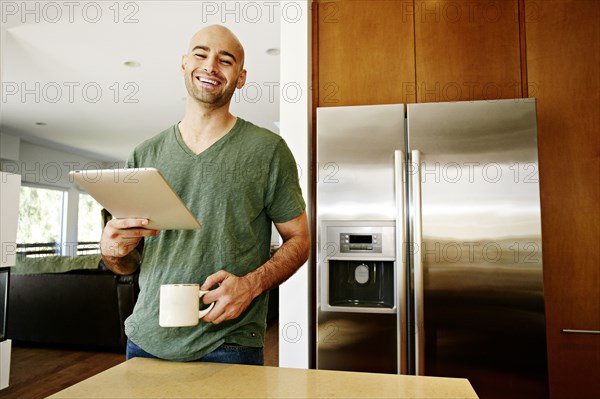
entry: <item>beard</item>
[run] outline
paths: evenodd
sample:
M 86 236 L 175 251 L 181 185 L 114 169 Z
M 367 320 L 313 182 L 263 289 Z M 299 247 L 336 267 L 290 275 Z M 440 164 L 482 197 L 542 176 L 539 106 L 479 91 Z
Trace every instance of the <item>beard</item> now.
M 188 74 L 185 74 L 185 85 L 189 96 L 195 100 L 196 102 L 215 107 L 220 107 L 230 102 L 236 88 L 235 85 L 229 84 L 225 85 L 221 91 L 215 91 L 207 90 L 197 86 L 195 78 Z

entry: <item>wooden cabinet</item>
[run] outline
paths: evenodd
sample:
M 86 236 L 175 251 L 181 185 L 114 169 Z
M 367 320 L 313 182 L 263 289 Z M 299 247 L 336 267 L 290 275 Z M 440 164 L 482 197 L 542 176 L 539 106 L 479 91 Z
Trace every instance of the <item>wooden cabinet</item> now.
M 317 106 L 331 106 L 442 101 L 480 100 L 523 97 L 523 85 L 520 44 L 522 38 L 519 0 L 415 0 L 349 1 L 318 1 L 315 35 L 314 81 L 318 86 Z
M 315 57 L 313 65 L 316 73 L 318 92 L 317 104 L 321 107 L 334 106 L 415 102 L 414 89 L 414 32 L 411 2 L 382 0 L 380 1 L 322 1 L 315 4 L 318 8 Z
M 522 98 L 519 9 L 518 0 L 416 0 L 414 4 L 417 102 L 464 101 L 513 98 Z
M 544 274 L 550 391 L 550 399 L 573 398 L 600 398 L 600 335 L 563 333 L 562 329 L 600 330 L 600 23 L 600 2 L 594 0 L 546 1 L 526 0 L 527 69 L 530 95 L 537 98 L 542 215 Z

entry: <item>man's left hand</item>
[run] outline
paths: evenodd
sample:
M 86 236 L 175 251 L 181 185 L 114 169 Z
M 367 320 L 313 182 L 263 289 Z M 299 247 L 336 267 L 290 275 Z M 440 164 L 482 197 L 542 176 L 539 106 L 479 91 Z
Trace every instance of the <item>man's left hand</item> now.
M 241 315 L 248 307 L 254 298 L 253 294 L 254 290 L 249 280 L 244 277 L 239 277 L 223 270 L 221 270 L 207 277 L 201 288 L 203 290 L 208 290 L 218 284 L 218 288 L 210 291 L 202 297 L 205 304 L 216 302 L 213 308 L 203 319 L 204 321 L 218 324 L 224 321 L 234 319 Z

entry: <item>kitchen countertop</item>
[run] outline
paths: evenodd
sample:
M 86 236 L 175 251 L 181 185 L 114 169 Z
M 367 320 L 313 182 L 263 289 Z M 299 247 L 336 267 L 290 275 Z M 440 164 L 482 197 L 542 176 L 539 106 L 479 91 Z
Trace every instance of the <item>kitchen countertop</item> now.
M 298 369 L 196 362 L 184 363 L 142 358 L 134 358 L 50 396 L 50 398 L 311 398 L 452 398 L 478 398 L 467 379 L 431 377 L 422 377 L 399 375 Z

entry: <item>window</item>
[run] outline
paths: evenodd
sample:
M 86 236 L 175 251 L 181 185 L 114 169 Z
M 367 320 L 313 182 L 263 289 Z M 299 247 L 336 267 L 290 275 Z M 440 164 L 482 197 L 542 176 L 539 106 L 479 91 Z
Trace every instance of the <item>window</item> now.
M 27 252 L 28 254 L 41 256 L 54 255 L 60 253 L 63 213 L 63 207 L 65 192 L 60 190 L 34 187 L 28 186 L 21 186 L 20 191 L 20 204 L 17 234 L 17 241 L 20 252 Z
M 92 255 L 99 254 L 99 243 L 104 223 L 101 205 L 86 193 L 80 193 L 75 190 L 67 191 L 59 189 L 22 185 L 20 191 L 20 202 L 17 232 L 17 252 L 28 257 L 35 257 L 55 255 L 73 256 L 78 255 Z
M 79 193 L 78 210 L 78 228 L 77 233 L 78 249 L 78 253 L 85 253 L 98 252 L 98 243 L 100 239 L 103 227 L 102 212 L 102 206 L 89 195 L 84 193 Z
M 83 242 L 91 241 L 98 242 L 102 231 L 102 206 L 88 194 L 81 193 L 79 194 L 78 229 L 78 241 Z

